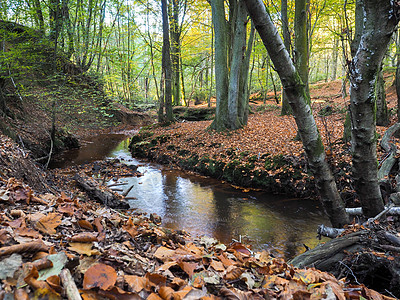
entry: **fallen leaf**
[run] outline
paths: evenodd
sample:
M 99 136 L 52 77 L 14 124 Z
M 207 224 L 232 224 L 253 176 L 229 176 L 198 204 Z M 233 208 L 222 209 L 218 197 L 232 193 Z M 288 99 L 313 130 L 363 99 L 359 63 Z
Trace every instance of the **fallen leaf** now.
M 223 263 L 215 260 L 212 260 L 212 262 L 210 264 L 211 267 L 215 270 L 219 272 L 221 272 L 225 271 L 225 269 Z
M 22 264 L 22 256 L 14 253 L 11 256 L 0 261 L 0 279 L 2 280 L 8 278 L 12 278 L 16 270 L 19 269 Z
M 46 216 L 41 218 L 35 225 L 38 230 L 45 234 L 47 234 L 51 235 L 56 233 L 56 232 L 55 228 L 61 224 L 62 215 L 61 215 L 57 213 L 50 213 Z
M 180 261 L 179 260 L 178 264 L 183 271 L 190 277 L 188 278 L 192 278 L 194 271 L 197 268 L 198 264 L 196 263 L 192 263 Z
M 50 260 L 53 264 L 52 268 L 44 269 L 39 271 L 39 276 L 38 280 L 45 280 L 50 277 L 55 275 L 59 275 L 61 271 L 64 267 L 68 260 L 67 255 L 63 252 L 61 252 L 57 254 L 48 255 L 46 258 Z
M 133 291 L 138 293 L 144 289 L 146 285 L 146 279 L 143 277 L 138 276 L 134 275 L 124 275 L 124 279 L 126 283 L 130 286 Z
M 162 261 L 166 261 L 167 259 L 171 257 L 175 254 L 175 250 L 170 249 L 163 246 L 162 246 L 158 248 L 154 254 L 154 256 L 158 259 Z
M 97 241 L 97 233 L 96 235 L 92 233 L 84 232 L 82 233 L 77 234 L 73 236 L 72 236 L 70 240 L 73 242 L 84 242 L 84 243 Z
M 74 242 L 70 242 L 70 247 L 68 247 L 69 250 L 74 251 L 80 254 L 84 254 L 88 256 L 101 254 L 100 253 L 98 250 L 94 250 L 92 249 L 93 243 L 84 243 Z
M 82 228 L 89 230 L 93 230 L 92 231 L 94 230 L 93 226 L 89 221 L 82 219 L 83 220 L 78 220 L 78 225 Z
M 117 274 L 115 270 L 110 266 L 102 263 L 98 263 L 89 268 L 84 275 L 83 286 L 84 289 L 91 289 L 97 287 L 103 290 L 107 290 L 115 284 L 117 278 Z

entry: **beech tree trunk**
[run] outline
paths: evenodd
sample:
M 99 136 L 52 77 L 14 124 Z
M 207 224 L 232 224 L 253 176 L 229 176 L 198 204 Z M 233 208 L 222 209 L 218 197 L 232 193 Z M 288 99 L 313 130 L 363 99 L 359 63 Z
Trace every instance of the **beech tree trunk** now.
M 349 221 L 335 183 L 334 178 L 327 162 L 323 144 L 310 108 L 309 102 L 309 98 L 304 85 L 286 49 L 278 32 L 266 10 L 265 6 L 261 0 L 243 0 L 246 4 L 248 11 L 278 73 L 292 109 L 309 162 L 311 168 L 315 177 L 316 182 L 321 198 L 322 203 L 328 216 L 333 226 L 337 227 L 341 227 Z
M 291 41 L 289 29 L 288 10 L 288 5 L 287 0 L 282 0 L 281 3 L 281 9 L 282 29 L 282 33 L 284 44 L 290 55 L 291 52 L 290 48 L 291 46 Z M 292 113 L 291 108 L 284 90 L 282 90 L 282 100 L 281 115 L 291 115 Z
M 240 82 L 241 76 L 247 76 L 247 74 L 241 74 L 244 55 L 244 51 L 246 48 L 246 32 L 247 14 L 244 2 L 239 2 L 237 6 L 237 10 L 235 30 L 234 35 L 232 49 L 232 60 L 230 72 L 228 95 L 228 115 L 229 125 L 231 129 L 235 129 L 240 128 L 243 124 L 240 123 L 238 112 L 239 102 L 239 93 L 245 91 L 240 91 Z
M 172 70 L 170 54 L 169 24 L 167 8 L 167 0 L 162 0 L 161 3 L 162 8 L 163 26 L 163 36 L 162 59 L 162 70 L 163 92 L 160 101 L 159 118 L 159 122 L 165 122 L 163 121 L 171 122 L 173 121 L 172 102 Z M 165 113 L 164 113 L 162 109 L 165 109 Z
M 305 87 L 305 91 L 309 96 L 308 77 L 309 46 L 308 43 L 307 18 L 307 0 L 295 0 L 295 22 L 294 26 L 295 30 L 295 39 L 294 56 L 295 64 L 296 68 Z M 310 99 L 307 100 L 310 101 Z
M 243 2 L 238 0 L 229 0 L 229 20 L 227 21 L 225 17 L 225 10 L 224 1 L 216 0 L 211 1 L 213 23 L 215 35 L 215 61 L 216 89 L 217 103 L 216 114 L 213 122 L 211 128 L 219 131 L 226 130 L 237 129 L 246 125 L 247 119 L 247 112 L 244 111 L 248 100 L 247 81 L 250 59 L 244 53 L 251 54 L 246 49 L 247 10 Z M 251 49 L 252 43 L 249 43 L 247 47 Z M 243 98 L 247 95 L 247 99 Z
M 376 110 L 376 125 L 381 126 L 385 126 L 389 125 L 390 121 L 389 118 L 389 114 L 386 100 L 385 87 L 385 83 L 383 75 L 382 65 L 381 65 L 377 74 L 376 84 L 375 88 Z
M 215 55 L 215 65 L 219 67 L 215 68 L 216 99 L 216 113 L 215 118 L 210 127 L 217 130 L 223 130 L 226 126 L 228 118 L 227 111 L 228 113 L 228 69 L 226 65 L 228 60 L 227 51 L 227 24 L 225 18 L 225 10 L 223 1 L 214 0 L 211 1 L 212 13 L 212 19 L 214 30 L 215 41 L 214 45 Z
M 377 76 L 385 53 L 391 37 L 398 22 L 398 16 L 399 8 L 396 3 L 389 0 L 364 0 L 364 18 L 363 16 L 364 24 L 361 39 L 356 53 L 349 68 L 350 80 L 350 96 L 351 102 L 350 106 L 352 123 L 352 140 L 354 149 L 353 160 L 353 176 L 355 185 L 355 189 L 362 204 L 364 214 L 368 217 L 372 217 L 382 211 L 384 207 L 379 187 L 377 173 L 378 169 L 376 151 L 376 133 L 375 116 L 376 112 L 375 93 L 375 88 Z

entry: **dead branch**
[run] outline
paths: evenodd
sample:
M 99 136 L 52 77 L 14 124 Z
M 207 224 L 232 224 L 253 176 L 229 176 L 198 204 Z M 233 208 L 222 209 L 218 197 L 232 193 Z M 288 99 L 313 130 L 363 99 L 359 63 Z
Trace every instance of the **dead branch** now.
M 79 291 L 73 279 L 69 270 L 70 269 L 63 269 L 60 274 L 60 277 L 65 290 L 66 295 L 69 300 L 80 300 L 82 299 L 80 295 Z
M 10 255 L 14 253 L 34 252 L 45 251 L 45 253 L 48 249 L 48 245 L 47 247 L 41 240 L 37 241 L 20 244 L 9 246 L 4 247 L 0 248 L 0 256 Z
M 124 209 L 128 209 L 129 205 L 127 202 L 123 201 L 120 195 L 114 193 L 108 188 L 99 184 L 96 180 L 82 172 L 80 172 L 75 174 L 74 178 L 79 185 L 87 192 L 90 197 L 100 200 L 105 205 L 114 208 Z

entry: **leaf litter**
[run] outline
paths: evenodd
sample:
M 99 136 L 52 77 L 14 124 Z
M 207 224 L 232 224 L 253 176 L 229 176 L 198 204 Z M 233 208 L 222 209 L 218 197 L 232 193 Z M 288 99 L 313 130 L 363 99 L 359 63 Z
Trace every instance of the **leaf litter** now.
M 288 264 L 281 258 L 273 258 L 266 252 L 254 253 L 250 246 L 237 242 L 225 246 L 211 238 L 193 238 L 183 231 L 176 231 L 162 227 L 156 217 L 149 218 L 132 210 L 120 212 L 103 206 L 80 194 L 72 198 L 63 193 L 59 195 L 38 195 L 27 185 L 13 178 L 0 180 L 0 193 L 5 194 L 17 190 L 19 195 L 32 195 L 28 197 L 20 197 L 1 202 L 2 208 L 0 215 L 0 256 L 1 298 L 13 296 L 17 299 L 74 299 L 72 290 L 83 299 L 290 299 L 355 299 L 391 299 L 361 285 L 356 287 L 348 285 L 345 279 L 337 280 L 334 276 L 312 268 L 298 269 Z M 47 200 L 47 204 L 30 201 L 34 197 Z M 74 213 L 62 209 L 68 204 Z

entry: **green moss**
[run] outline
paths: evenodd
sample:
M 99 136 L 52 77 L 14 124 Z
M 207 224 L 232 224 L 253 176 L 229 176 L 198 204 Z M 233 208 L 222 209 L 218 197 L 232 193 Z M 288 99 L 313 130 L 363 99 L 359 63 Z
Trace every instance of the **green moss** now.
M 177 153 L 179 155 L 185 157 L 190 155 L 191 153 L 190 151 L 185 149 L 180 149 L 182 150 L 178 150 Z
M 317 139 L 314 151 L 314 155 L 317 156 L 318 156 L 325 152 L 324 147 L 320 134 Z

